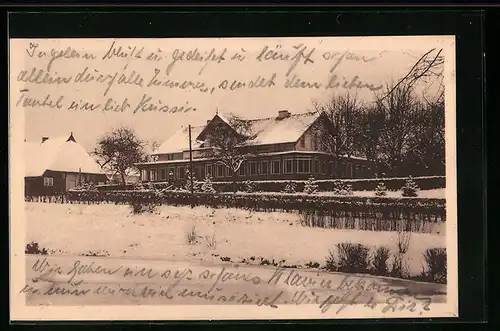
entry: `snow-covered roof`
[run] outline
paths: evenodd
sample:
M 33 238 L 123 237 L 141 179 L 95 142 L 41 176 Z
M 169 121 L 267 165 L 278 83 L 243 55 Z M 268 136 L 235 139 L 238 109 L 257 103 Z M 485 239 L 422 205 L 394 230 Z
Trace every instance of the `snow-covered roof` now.
M 175 133 L 163 143 L 159 146 L 158 150 L 153 153 L 154 155 L 158 154 L 175 153 L 180 153 L 189 148 L 189 127 L 183 127 Z M 196 138 L 202 131 L 206 126 L 191 126 L 192 146 L 193 149 L 201 147 L 201 142 L 197 141 Z
M 251 120 L 247 121 L 251 124 L 251 132 L 255 137 L 252 143 L 256 145 L 261 145 L 296 142 L 313 123 L 318 117 L 320 113 L 316 112 L 308 112 L 306 113 L 290 114 L 290 116 L 282 119 L 275 117 Z
M 81 145 L 74 140 L 71 135 L 69 138 L 67 136 L 61 137 L 50 138 L 42 142 L 25 142 L 25 149 L 26 171 L 25 176 L 32 177 L 41 176 L 47 170 L 67 172 L 79 172 L 95 174 L 104 174 L 99 166 Z
M 292 143 L 297 141 L 319 116 L 320 112 L 309 112 L 305 113 L 291 114 L 287 117 L 282 119 L 275 117 L 245 120 L 250 126 L 250 135 L 255 137 L 251 142 L 254 145 L 262 145 L 286 143 Z M 154 154 L 159 154 L 183 152 L 189 148 L 189 141 L 188 128 L 186 127 L 178 131 L 162 144 Z M 192 148 L 197 149 L 201 147 L 202 142 L 196 139 L 208 124 L 206 125 L 192 127 Z M 228 117 L 223 114 L 218 113 L 217 116 L 229 125 Z

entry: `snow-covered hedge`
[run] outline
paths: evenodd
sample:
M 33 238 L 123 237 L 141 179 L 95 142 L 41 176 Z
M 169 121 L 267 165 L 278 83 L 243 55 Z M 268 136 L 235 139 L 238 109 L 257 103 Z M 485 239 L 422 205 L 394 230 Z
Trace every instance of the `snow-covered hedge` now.
M 375 191 L 380 182 L 384 184 L 387 190 L 393 191 L 400 190 L 405 184 L 408 179 L 406 176 L 401 178 L 382 178 L 360 179 L 336 179 L 316 180 L 315 183 L 318 187 L 318 191 L 323 192 L 331 192 L 336 190 L 339 181 L 346 185 L 351 185 L 353 191 Z M 295 186 L 296 192 L 302 192 L 305 188 L 307 180 L 267 180 L 263 181 L 252 181 L 256 192 L 286 192 L 291 186 Z M 426 177 L 416 177 L 412 178 L 416 185 L 422 190 L 445 188 L 445 176 L 428 176 Z M 218 192 L 233 192 L 234 188 L 232 182 L 217 182 L 213 181 L 213 188 Z M 168 188 L 170 184 L 167 182 L 151 182 L 142 184 L 147 188 L 164 189 Z M 96 187 L 100 191 L 106 191 L 123 190 L 123 187 L 118 184 L 97 185 Z M 237 191 L 246 191 L 246 181 L 241 181 L 236 183 Z M 127 184 L 124 190 L 134 190 L 134 184 Z
M 323 192 L 331 192 L 336 190 L 339 181 L 346 185 L 351 185 L 353 191 L 375 191 L 377 186 L 382 182 L 388 190 L 394 191 L 399 190 L 405 185 L 408 178 L 384 178 L 362 179 L 338 179 L 316 180 L 315 183 L 318 187 L 318 191 Z M 305 188 L 305 186 L 308 181 L 304 180 L 267 180 L 265 181 L 252 181 L 255 185 L 255 190 L 261 192 L 286 192 L 287 187 L 294 184 L 297 192 L 302 192 Z M 428 177 L 416 177 L 412 178 L 421 190 L 445 188 L 445 176 L 430 176 Z M 233 182 L 214 182 L 213 185 L 218 192 L 233 192 Z M 237 182 L 237 191 L 245 191 L 244 186 L 244 182 Z
M 85 192 L 79 191 L 69 191 L 69 200 L 76 202 L 104 202 L 120 204 L 138 203 L 136 202 L 172 205 L 202 205 L 215 208 L 225 207 L 234 208 L 241 208 L 258 211 L 278 211 L 310 213 L 335 217 L 341 215 L 355 219 L 369 218 L 375 220 L 379 218 L 396 220 L 403 218 L 433 221 L 445 221 L 445 199 L 400 198 L 388 197 L 333 196 L 312 196 L 308 194 L 281 194 L 277 193 L 263 194 L 252 194 L 246 193 L 228 194 L 196 193 L 192 195 L 188 192 L 182 191 L 137 190 L 133 191 L 109 191 L 103 192 L 89 191 Z

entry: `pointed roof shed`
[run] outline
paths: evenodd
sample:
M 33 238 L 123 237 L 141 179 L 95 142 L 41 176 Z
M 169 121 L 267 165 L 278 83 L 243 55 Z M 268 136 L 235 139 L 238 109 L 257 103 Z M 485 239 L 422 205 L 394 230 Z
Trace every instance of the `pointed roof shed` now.
M 41 142 L 25 142 L 25 177 L 35 177 L 42 176 L 46 170 L 65 172 L 80 172 L 94 174 L 102 174 L 104 173 L 98 164 L 89 154 L 84 147 L 77 143 L 72 133 L 68 136 L 50 138 L 45 136 Z

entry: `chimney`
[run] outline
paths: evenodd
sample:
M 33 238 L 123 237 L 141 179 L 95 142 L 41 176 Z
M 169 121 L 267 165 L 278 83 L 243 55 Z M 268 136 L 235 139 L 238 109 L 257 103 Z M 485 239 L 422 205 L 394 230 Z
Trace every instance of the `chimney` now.
M 290 113 L 288 110 L 280 110 L 278 113 L 278 119 L 282 119 L 290 117 L 291 114 Z
M 42 137 L 42 143 L 49 139 L 49 137 Z

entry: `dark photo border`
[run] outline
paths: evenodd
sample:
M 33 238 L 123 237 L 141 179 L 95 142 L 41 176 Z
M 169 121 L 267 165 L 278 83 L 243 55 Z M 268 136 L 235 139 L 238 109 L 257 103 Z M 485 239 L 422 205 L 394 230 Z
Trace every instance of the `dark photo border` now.
M 484 12 L 477 10 L 412 9 L 412 10 L 381 8 L 300 8 L 250 8 L 236 7 L 216 9 L 212 8 L 177 7 L 167 8 L 109 8 L 101 7 L 41 8 L 17 7 L 8 14 L 8 37 L 13 38 L 102 38 L 241 37 L 368 36 L 414 35 L 456 35 L 456 89 L 458 224 L 459 284 L 459 317 L 455 321 L 479 322 L 486 318 L 485 304 L 486 232 L 485 191 L 486 183 L 484 133 L 484 39 Z M 375 320 L 342 320 L 320 321 L 324 324 L 416 322 L 429 322 L 429 319 L 399 319 L 391 320 L 379 319 Z M 232 324 L 242 322 L 259 324 L 271 321 L 213 321 L 212 323 Z M 274 323 L 285 323 L 310 324 L 316 322 L 303 320 L 291 321 L 278 320 Z M 116 323 L 112 325 L 149 324 L 145 321 Z M 110 322 L 84 322 L 89 325 L 107 324 Z M 432 319 L 433 322 L 450 322 L 446 319 Z M 208 322 L 201 321 L 184 323 L 204 324 Z M 177 321 L 164 323 L 183 324 Z

